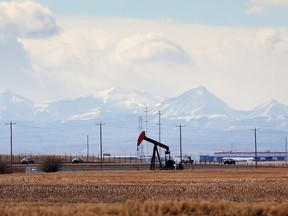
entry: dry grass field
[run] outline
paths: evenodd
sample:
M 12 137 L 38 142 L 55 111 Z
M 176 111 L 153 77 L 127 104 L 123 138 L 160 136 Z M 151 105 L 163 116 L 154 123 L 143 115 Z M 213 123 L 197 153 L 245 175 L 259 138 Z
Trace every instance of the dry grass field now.
M 288 215 L 288 168 L 261 168 L 260 169 L 242 170 L 176 170 L 166 171 L 134 170 L 124 171 L 109 170 L 82 172 L 30 173 L 19 173 L 0 175 L 0 215 L 102 215 Z

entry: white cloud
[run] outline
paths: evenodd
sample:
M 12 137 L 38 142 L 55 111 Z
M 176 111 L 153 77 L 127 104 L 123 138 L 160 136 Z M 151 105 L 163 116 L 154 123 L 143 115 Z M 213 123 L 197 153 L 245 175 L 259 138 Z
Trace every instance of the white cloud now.
M 16 84 L 15 81 L 20 78 L 22 79 L 30 73 L 32 68 L 31 67 L 29 55 L 26 52 L 21 44 L 17 42 L 16 38 L 12 38 L 8 40 L 0 40 L 0 62 L 1 68 L 0 72 L 1 78 L 1 83 L 2 87 L 4 85 L 8 87 L 10 85 L 23 85 L 23 83 Z M 27 76 L 27 81 L 30 79 Z
M 288 9 L 288 1 L 286 0 L 250 0 L 249 2 L 249 6 L 246 11 L 249 14 L 257 14 L 261 15 L 266 14 L 268 10 L 272 7 L 284 8 Z
M 181 64 L 187 62 L 191 62 L 191 58 L 184 49 L 171 40 L 170 40 L 159 34 L 151 32 L 150 33 L 140 34 L 127 38 L 120 42 L 117 48 L 116 53 L 116 57 L 119 63 L 130 64 L 134 62 L 137 63 L 146 63 L 144 64 L 161 62 L 168 63 L 179 63 Z
M 5 34 L 10 37 L 12 36 L 17 37 L 45 36 L 53 34 L 58 31 L 57 24 L 56 26 L 55 20 L 50 10 L 37 3 L 30 1 L 26 1 L 6 2 L 0 2 L 0 28 L 1 34 Z
M 257 43 L 267 49 L 274 49 L 280 51 L 284 51 L 288 52 L 288 28 L 287 30 L 279 29 L 261 29 L 263 30 L 259 30 L 256 36 Z
M 285 68 L 288 67 L 286 58 L 288 51 L 288 30 L 284 28 L 264 28 L 258 29 L 228 28 L 188 25 L 170 22 L 156 21 L 96 19 L 78 20 L 73 19 L 59 22 L 63 31 L 55 37 L 42 39 L 26 39 L 22 41 L 32 60 L 35 71 L 46 87 L 58 85 L 58 88 L 49 89 L 50 97 L 76 95 L 110 88 L 114 86 L 124 87 L 132 89 L 139 89 L 164 96 L 174 96 L 199 85 L 204 85 L 235 108 L 244 109 L 250 108 L 272 98 L 288 103 L 285 93 L 287 91 L 285 82 L 288 78 Z
M 286 0 L 250 0 L 253 2 L 257 4 L 261 4 L 269 6 L 273 6 L 282 7 L 288 8 L 288 1 Z
M 53 15 L 48 9 L 32 1 L 19 1 L 9 3 L 0 1 L 0 53 L 1 75 L 0 84 L 1 88 L 8 88 L 26 96 L 31 96 L 35 99 L 53 99 L 106 89 L 116 86 L 134 89 L 139 89 L 163 96 L 175 96 L 188 89 L 201 85 L 205 86 L 236 109 L 247 109 L 259 104 L 268 99 L 274 98 L 288 104 L 286 93 L 288 89 L 286 83 L 288 76 L 286 72 L 288 47 L 288 30 L 284 28 L 265 28 L 253 29 L 214 27 L 183 24 L 172 21 L 162 20 L 104 19 L 61 19 L 56 21 L 61 27 L 61 31 L 56 34 L 58 27 L 55 23 Z M 42 36 L 47 36 L 54 33 L 53 37 L 34 37 L 35 35 Z M 267 6 L 259 3 L 259 7 L 263 6 Z
M 34 91 L 40 87 L 35 77 L 30 56 L 25 49 L 19 39 L 23 37 L 25 38 L 45 37 L 56 33 L 58 29 L 52 14 L 48 9 L 32 1 L 18 1 L 12 2 L 0 1 L 0 62 L 1 68 L 0 72 L 1 80 L 0 84 L 2 89 L 8 89 L 21 92 L 28 94 L 33 94 Z
M 173 68 L 178 68 L 184 65 L 191 65 L 192 61 L 188 53 L 179 45 L 174 41 L 163 35 L 157 33 L 156 29 L 149 29 L 148 34 L 146 30 L 134 35 L 135 26 L 139 26 L 138 21 L 127 21 L 129 24 L 125 23 L 126 21 L 101 21 L 92 19 L 83 21 L 62 21 L 62 31 L 55 37 L 40 39 L 29 39 L 21 40 L 30 54 L 33 60 L 33 67 L 39 79 L 46 83 L 55 80 L 62 84 L 62 88 L 66 88 L 75 94 L 86 92 L 118 86 L 139 87 L 139 84 L 144 85 L 139 79 L 150 79 L 152 74 L 156 77 L 165 75 L 165 71 L 169 71 Z M 122 26 L 126 26 L 130 29 L 126 32 Z M 111 30 L 110 26 L 115 26 Z M 155 83 L 159 82 L 156 78 Z M 90 27 L 97 26 L 97 28 Z M 119 26 L 119 30 L 116 26 Z

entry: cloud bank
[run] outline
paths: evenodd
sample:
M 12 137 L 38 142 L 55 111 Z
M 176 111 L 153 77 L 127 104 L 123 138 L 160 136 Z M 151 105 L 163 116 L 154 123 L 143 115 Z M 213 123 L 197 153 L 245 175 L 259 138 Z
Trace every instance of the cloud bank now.
M 33 1 L 17 1 L 15 2 L 0 2 L 0 31 L 2 36 L 17 37 L 32 37 L 36 36 L 40 37 L 53 35 L 59 30 L 56 24 L 55 19 L 53 15 L 49 9 Z
M 121 63 L 146 63 L 144 64 L 151 63 L 159 62 L 174 63 L 181 63 L 190 62 L 192 59 L 181 46 L 159 34 L 153 33 L 148 33 L 144 34 L 140 34 L 125 39 L 119 43 L 116 52 L 116 56 L 117 60 Z
M 5 89 L 10 89 L 27 93 L 35 91 L 39 86 L 34 76 L 30 54 L 25 49 L 19 39 L 22 38 L 48 37 L 54 35 L 58 32 L 58 27 L 52 14 L 49 9 L 44 7 L 39 4 L 32 1 L 18 1 L 14 2 L 0 2 L 0 62 L 1 68 L 0 72 L 1 80 L 1 87 Z M 29 86 L 31 90 L 28 90 L 27 86 Z
M 202 85 L 208 88 L 234 108 L 243 109 L 250 109 L 255 105 L 272 98 L 288 104 L 286 93 L 288 90 L 286 86 L 287 74 L 288 28 L 231 28 L 180 23 L 172 20 L 107 19 L 85 18 L 57 19 L 57 23 L 50 10 L 32 1 L 0 2 L 0 57 L 1 71 L 0 90 L 9 89 L 25 96 L 38 100 L 51 100 L 93 92 L 117 86 L 132 89 L 137 89 L 163 96 L 175 96 L 189 89 Z

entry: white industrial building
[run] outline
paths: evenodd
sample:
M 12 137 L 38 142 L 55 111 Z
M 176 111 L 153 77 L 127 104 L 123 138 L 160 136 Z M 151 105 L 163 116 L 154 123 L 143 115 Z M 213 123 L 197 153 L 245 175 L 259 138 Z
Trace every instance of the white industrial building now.
M 253 158 L 254 161 L 255 159 L 255 152 L 238 152 L 229 151 L 225 152 L 215 152 L 214 155 L 200 155 L 200 162 L 208 161 L 210 162 L 214 162 L 221 161 L 222 159 L 227 157 L 232 158 L 244 158 L 242 159 L 249 158 Z M 287 156 L 287 152 L 276 152 L 266 151 L 264 152 L 257 152 L 257 161 L 285 161 Z

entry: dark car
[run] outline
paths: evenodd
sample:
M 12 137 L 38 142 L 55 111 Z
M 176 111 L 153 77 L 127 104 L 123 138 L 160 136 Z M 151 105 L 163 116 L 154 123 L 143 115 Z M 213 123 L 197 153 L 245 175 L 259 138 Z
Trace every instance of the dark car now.
M 73 159 L 72 162 L 73 163 L 83 163 L 83 160 L 79 157 L 77 157 Z
M 26 157 L 21 160 L 21 164 L 34 164 L 35 161 L 30 157 Z
M 230 158 L 231 159 L 224 159 L 223 163 L 224 161 L 224 164 L 234 164 L 235 166 L 236 161 L 235 160 Z

